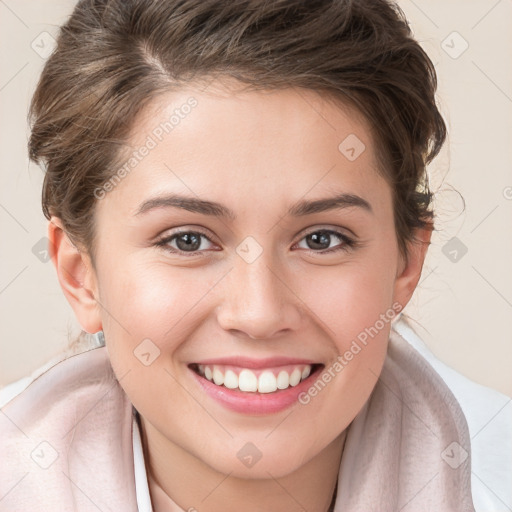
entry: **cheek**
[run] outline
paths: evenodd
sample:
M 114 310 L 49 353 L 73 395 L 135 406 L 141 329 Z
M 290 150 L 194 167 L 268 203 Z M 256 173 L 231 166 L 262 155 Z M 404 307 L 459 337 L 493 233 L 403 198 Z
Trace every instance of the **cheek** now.
M 126 337 L 128 331 L 134 340 L 146 338 L 151 338 L 157 343 L 163 342 L 165 333 L 169 334 L 174 329 L 180 329 L 186 318 L 187 314 L 208 290 L 208 281 L 192 278 L 191 269 L 184 269 L 174 268 L 161 263 L 146 263 L 127 265 L 126 263 L 122 269 L 112 269 L 112 277 L 103 289 L 102 297 L 105 307 L 108 311 L 107 315 L 115 318 L 114 326 L 111 318 L 109 324 L 118 331 L 121 327 Z
M 135 394 L 144 391 L 136 383 L 137 378 L 144 383 L 144 390 L 151 384 L 157 386 L 162 376 L 165 383 L 165 388 L 169 387 L 169 376 L 162 370 L 167 367 L 172 374 L 179 372 L 181 360 L 180 351 L 193 336 L 195 330 L 200 327 L 211 312 L 208 302 L 208 295 L 219 278 L 214 272 L 204 273 L 198 278 L 197 269 L 172 267 L 164 262 L 136 262 L 130 265 L 126 259 L 122 268 L 112 268 L 110 273 L 105 272 L 101 297 L 103 308 L 103 329 L 112 366 L 119 377 L 130 371 L 131 380 L 135 382 Z M 155 360 L 147 368 L 143 367 L 138 356 Z
M 137 410 L 149 417 L 162 415 L 162 403 L 174 403 L 180 395 L 180 387 L 173 377 L 178 376 L 179 360 L 173 360 L 179 347 L 190 334 L 198 317 L 189 313 L 205 292 L 185 269 L 172 269 L 166 264 L 150 262 L 130 262 L 126 257 L 122 267 L 111 267 L 109 272 L 105 271 L 101 296 L 104 308 L 104 330 L 107 348 L 112 367 L 122 386 Z M 187 408 L 191 406 L 185 399 L 176 404 L 184 414 L 193 414 Z
M 314 314 L 313 316 L 330 337 L 337 340 L 338 348 L 343 350 L 345 342 L 355 337 L 366 328 L 374 325 L 381 315 L 391 308 L 394 286 L 394 275 L 389 264 L 386 269 L 379 261 L 355 261 L 329 269 L 322 267 L 309 270 L 307 279 L 301 281 L 297 294 Z
M 324 438 L 333 438 L 341 432 L 360 411 L 373 390 L 386 358 L 391 321 L 398 314 L 391 308 L 389 284 L 378 286 L 366 275 L 366 279 L 347 279 L 331 290 L 330 301 L 323 295 L 323 310 L 318 313 L 325 325 L 324 331 L 327 332 L 336 354 L 326 365 L 322 372 L 299 400 L 300 406 L 305 408 L 312 430 L 324 433 Z
M 372 390 L 385 358 L 386 354 L 391 323 L 398 313 L 393 307 L 394 266 L 380 259 L 362 260 L 335 268 L 330 273 L 324 268 L 308 275 L 308 280 L 303 282 L 300 293 L 320 327 L 326 334 L 339 358 L 332 361 L 324 370 L 332 370 L 325 377 L 332 392 L 328 393 L 334 403 L 342 397 L 343 403 L 356 414 Z M 323 388 L 321 382 L 318 387 Z

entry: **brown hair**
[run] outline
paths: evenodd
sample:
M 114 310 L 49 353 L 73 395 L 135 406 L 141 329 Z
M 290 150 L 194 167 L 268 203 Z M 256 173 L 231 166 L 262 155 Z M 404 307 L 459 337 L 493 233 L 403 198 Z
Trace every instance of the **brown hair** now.
M 349 104 L 362 113 L 371 127 L 383 174 L 392 188 L 396 235 L 402 255 L 407 255 L 407 242 L 413 239 L 415 227 L 432 227 L 431 194 L 426 177 L 426 166 L 438 153 L 446 137 L 446 127 L 435 103 L 436 73 L 429 58 L 412 36 L 404 15 L 395 4 L 381 0 L 81 0 L 60 32 L 56 49 L 47 62 L 32 100 L 30 111 L 32 131 L 29 143 L 30 159 L 45 166 L 46 172 L 43 188 L 43 211 L 48 219 L 52 214 L 60 218 L 70 238 L 94 255 L 94 222 L 95 190 L 109 180 L 121 162 L 121 157 L 135 117 L 157 95 L 196 80 L 216 76 L 230 76 L 256 89 L 299 87 L 318 91 Z

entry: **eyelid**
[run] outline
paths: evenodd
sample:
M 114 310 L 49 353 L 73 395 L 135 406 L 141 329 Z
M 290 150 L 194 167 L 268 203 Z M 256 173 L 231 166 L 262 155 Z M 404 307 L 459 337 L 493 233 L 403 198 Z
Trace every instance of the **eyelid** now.
M 332 232 L 338 234 L 354 241 L 355 242 L 358 238 L 356 234 L 351 230 L 340 226 L 328 225 L 314 225 L 306 228 L 299 234 L 297 240 L 296 244 L 303 238 L 308 235 L 319 231 L 323 231 Z
M 191 226 L 187 226 L 183 227 L 180 227 L 169 233 L 167 229 L 164 234 L 157 237 L 154 243 L 155 246 L 164 248 L 167 247 L 168 252 L 188 256 L 201 255 L 206 251 L 204 250 L 187 252 L 169 246 L 170 242 L 182 233 L 195 233 L 204 237 L 212 244 L 219 245 L 208 232 L 202 228 Z
M 183 233 L 189 233 L 191 232 L 203 235 L 205 237 L 213 243 L 219 244 L 215 240 L 216 238 L 210 231 L 198 226 L 190 225 L 173 228 L 169 228 L 165 230 L 160 234 L 156 238 L 156 242 L 168 239 Z

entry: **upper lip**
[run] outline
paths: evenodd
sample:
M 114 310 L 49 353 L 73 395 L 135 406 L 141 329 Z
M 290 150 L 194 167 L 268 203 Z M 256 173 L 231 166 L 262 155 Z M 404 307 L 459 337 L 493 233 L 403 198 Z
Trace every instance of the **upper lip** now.
M 251 369 L 258 369 L 276 367 L 288 365 L 307 365 L 320 364 L 312 360 L 287 357 L 274 357 L 261 359 L 257 359 L 239 356 L 235 357 L 231 357 L 208 359 L 194 362 L 198 365 L 217 365 L 236 366 Z

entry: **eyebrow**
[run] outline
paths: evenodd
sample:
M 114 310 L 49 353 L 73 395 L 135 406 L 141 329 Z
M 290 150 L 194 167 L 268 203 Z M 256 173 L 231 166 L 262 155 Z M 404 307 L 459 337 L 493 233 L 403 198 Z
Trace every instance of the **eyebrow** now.
M 231 220 L 235 220 L 236 216 L 234 212 L 220 203 L 174 194 L 153 198 L 145 201 L 140 205 L 135 215 L 140 215 L 154 209 L 171 207 L 185 209 L 185 210 L 211 216 L 227 218 Z M 288 210 L 288 214 L 295 217 L 304 216 L 337 209 L 343 209 L 353 207 L 357 207 L 373 214 L 372 206 L 363 198 L 354 194 L 341 193 L 333 197 L 319 199 L 311 201 L 303 200 L 299 201 Z
M 370 213 L 373 213 L 370 203 L 361 197 L 354 194 L 341 193 L 333 197 L 325 198 L 311 201 L 301 200 L 289 209 L 288 214 L 294 216 L 302 216 L 337 209 L 341 209 L 353 207 L 358 207 Z

